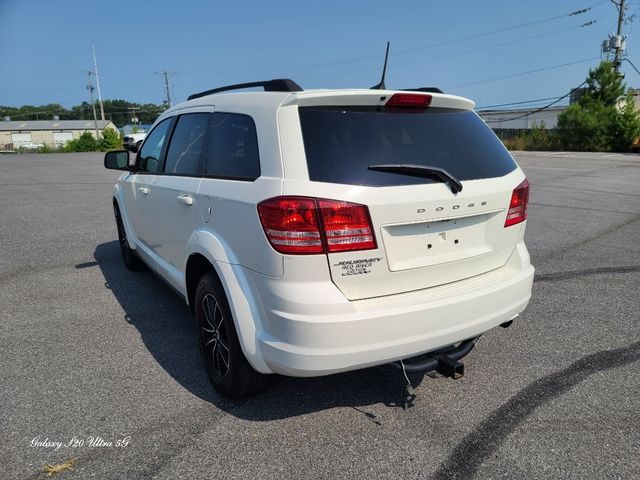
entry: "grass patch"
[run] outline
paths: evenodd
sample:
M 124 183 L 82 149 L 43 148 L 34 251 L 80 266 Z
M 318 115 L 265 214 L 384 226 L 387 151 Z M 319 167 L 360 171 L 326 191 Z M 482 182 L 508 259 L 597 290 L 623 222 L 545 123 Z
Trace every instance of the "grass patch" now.
M 73 470 L 73 466 L 77 463 L 77 458 L 71 458 L 59 464 L 46 464 L 42 467 L 42 471 L 49 476 L 62 472 L 66 470 Z

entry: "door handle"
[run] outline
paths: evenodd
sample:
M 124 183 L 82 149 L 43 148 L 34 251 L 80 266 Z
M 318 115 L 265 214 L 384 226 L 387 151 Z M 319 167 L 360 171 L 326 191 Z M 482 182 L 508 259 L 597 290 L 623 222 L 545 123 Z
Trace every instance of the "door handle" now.
M 149 191 L 150 190 L 146 187 L 139 187 L 138 190 L 141 194 L 146 195 L 148 195 Z
M 177 198 L 179 202 L 183 204 L 188 206 L 192 206 L 194 202 L 193 197 L 190 195 L 186 194 L 182 194 L 177 197 Z

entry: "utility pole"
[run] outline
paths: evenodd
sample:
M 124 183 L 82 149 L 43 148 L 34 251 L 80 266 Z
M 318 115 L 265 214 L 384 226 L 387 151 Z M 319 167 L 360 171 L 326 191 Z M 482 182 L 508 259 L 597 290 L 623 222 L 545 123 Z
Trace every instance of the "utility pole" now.
M 166 96 L 164 101 L 168 107 L 169 108 L 171 108 L 172 104 L 170 90 L 168 77 L 171 72 L 165 70 L 161 72 L 154 72 L 164 76 L 164 84 L 165 94 Z
M 99 103 L 100 107 L 101 119 L 104 123 L 105 119 L 104 109 L 103 105 L 99 80 L 97 63 L 95 51 L 95 46 L 96 45 L 92 44 L 92 51 L 93 55 L 94 69 L 96 77 L 96 81 Z
M 606 54 L 613 52 L 613 58 L 611 62 L 616 72 L 619 76 L 624 74 L 620 74 L 623 53 L 626 49 L 626 38 L 622 33 L 623 28 L 625 21 L 625 0 L 609 0 L 615 5 L 618 10 L 618 17 L 616 33 L 615 35 L 609 34 L 608 39 L 604 40 L 602 44 L 602 52 Z M 628 21 L 632 21 L 635 16 L 635 14 L 628 19 Z
M 624 21 L 624 15 L 625 11 L 624 2 L 626 0 L 618 0 L 621 2 L 619 4 L 614 2 L 618 9 L 619 13 L 617 27 L 615 46 L 615 54 L 614 67 L 617 73 L 619 73 L 622 60 L 622 53 L 624 49 L 624 40 L 622 37 L 622 29 Z
M 95 104 L 94 98 L 93 94 L 94 88 L 92 84 L 91 76 L 93 72 L 89 70 L 88 73 L 88 82 L 87 89 L 89 90 L 90 94 L 91 103 L 93 111 L 94 122 L 95 128 L 96 140 L 99 140 L 99 134 Z
M 139 120 L 137 116 L 136 115 L 136 107 L 134 106 L 129 106 L 128 109 L 131 113 L 131 123 L 135 124 L 139 123 Z
M 169 107 L 170 109 L 172 105 L 169 85 L 168 78 L 168 72 L 166 71 L 164 71 L 165 87 L 166 91 L 167 103 Z

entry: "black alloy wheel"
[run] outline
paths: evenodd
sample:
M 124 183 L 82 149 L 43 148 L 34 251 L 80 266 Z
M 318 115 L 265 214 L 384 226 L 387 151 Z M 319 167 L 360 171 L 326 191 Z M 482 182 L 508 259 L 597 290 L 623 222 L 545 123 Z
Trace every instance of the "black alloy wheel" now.
M 246 358 L 241 348 L 233 318 L 225 292 L 218 278 L 212 271 L 202 276 L 197 287 L 194 300 L 195 314 L 198 331 L 200 348 L 202 359 L 209 377 L 216 390 L 226 397 L 235 398 L 245 397 L 266 387 L 271 376 L 260 373 L 253 369 Z
M 203 298 L 200 308 L 202 309 L 204 320 L 201 325 L 201 337 L 202 347 L 204 351 L 204 358 L 207 370 L 213 375 L 221 379 L 225 377 L 229 372 L 230 366 L 230 354 L 228 338 L 225 326 L 223 313 L 217 300 L 212 293 L 206 293 Z
M 119 244 L 124 264 L 128 270 L 137 271 L 144 269 L 145 265 L 139 258 L 134 250 L 130 248 L 125 228 L 121 216 L 118 205 L 114 205 L 114 213 L 116 221 Z

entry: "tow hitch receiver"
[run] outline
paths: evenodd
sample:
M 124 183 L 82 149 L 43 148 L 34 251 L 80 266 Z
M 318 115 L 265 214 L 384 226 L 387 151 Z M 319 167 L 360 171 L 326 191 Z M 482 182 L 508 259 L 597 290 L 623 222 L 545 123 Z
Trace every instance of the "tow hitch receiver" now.
M 405 387 L 403 390 L 402 403 L 404 409 L 411 408 L 416 397 L 415 392 L 408 377 L 407 373 L 426 373 L 435 371 L 448 378 L 457 379 L 461 378 L 464 374 L 464 365 L 459 360 L 464 357 L 472 351 L 479 337 L 464 341 L 454 348 L 450 347 L 447 349 L 434 352 L 425 359 L 407 363 L 401 360 L 390 365 L 400 369 L 406 382 Z
M 449 378 L 456 379 L 461 378 L 464 374 L 464 364 L 455 360 L 453 360 L 446 356 L 443 356 L 438 359 L 438 365 L 436 371 L 442 375 Z
M 443 351 L 433 352 L 423 359 L 412 362 L 399 362 L 390 364 L 408 373 L 426 373 L 436 371 L 444 376 L 455 379 L 463 376 L 464 372 L 464 365 L 458 361 L 470 353 L 473 349 L 479 337 L 477 337 L 462 342 L 455 348 L 451 347 Z

